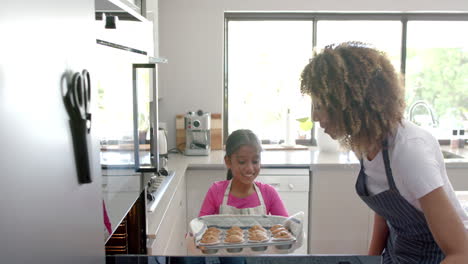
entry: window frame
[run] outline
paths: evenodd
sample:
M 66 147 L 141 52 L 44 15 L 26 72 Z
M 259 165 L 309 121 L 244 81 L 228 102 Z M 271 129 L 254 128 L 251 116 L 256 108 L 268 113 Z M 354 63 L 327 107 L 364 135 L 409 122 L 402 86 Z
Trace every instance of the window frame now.
M 400 72 L 404 77 L 406 72 L 407 22 L 412 21 L 468 21 L 468 12 L 224 12 L 224 53 L 223 73 L 223 144 L 227 140 L 229 128 L 228 125 L 228 94 L 228 26 L 229 21 L 278 21 L 282 20 L 293 21 L 312 21 L 312 51 L 317 45 L 317 25 L 318 21 L 324 21 L 328 20 L 339 21 L 353 20 L 396 21 L 400 21 L 402 26 L 401 35 L 401 45 Z M 316 146 L 315 129 L 315 125 L 311 131 L 311 139 L 303 142 L 297 142 L 302 144 Z

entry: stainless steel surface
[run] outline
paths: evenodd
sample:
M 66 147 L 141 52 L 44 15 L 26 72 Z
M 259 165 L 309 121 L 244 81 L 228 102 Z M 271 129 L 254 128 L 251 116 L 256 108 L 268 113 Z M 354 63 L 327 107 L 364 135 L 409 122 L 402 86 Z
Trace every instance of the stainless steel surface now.
M 410 106 L 409 111 L 409 120 L 412 122 L 417 124 L 418 125 L 423 125 L 416 122 L 414 116 L 415 109 L 417 109 L 417 107 L 423 107 L 427 111 L 430 116 L 431 120 L 431 122 L 430 126 L 434 128 L 438 126 L 438 122 L 435 116 L 434 111 L 430 105 L 425 101 L 421 100 L 417 100 L 419 101 L 416 101 Z
M 156 57 L 151 57 L 150 55 L 149 60 L 149 62 L 152 63 L 168 63 L 168 59 L 164 58 Z
M 150 181 L 148 189 L 148 193 L 150 193 L 154 198 L 154 200 L 148 202 L 147 209 L 148 212 L 152 212 L 154 211 L 165 192 L 175 175 L 175 171 L 169 171 L 168 175 L 166 176 L 159 176 Z
M 26 0 L 19 2 L 9 2 L 0 9 L 0 26 L 2 33 L 2 42 L 0 52 L 0 119 L 2 123 L 1 136 L 2 143 L 0 165 L 1 170 L 0 185 L 2 217 L 0 223 L 0 256 L 2 263 L 47 263 L 51 264 L 74 263 L 105 263 L 104 248 L 104 231 L 98 144 L 93 127 L 91 131 L 92 146 L 89 150 L 92 183 L 78 185 L 69 120 L 63 101 L 63 93 L 70 75 L 85 68 L 90 71 L 92 84 L 96 84 L 92 67 L 95 42 L 93 31 L 94 13 L 94 1 L 90 0 Z M 91 89 L 91 114 L 96 110 L 97 89 Z
M 196 112 L 189 112 L 184 116 L 185 122 L 185 148 L 184 155 L 209 155 L 211 148 L 211 113 L 200 110 Z

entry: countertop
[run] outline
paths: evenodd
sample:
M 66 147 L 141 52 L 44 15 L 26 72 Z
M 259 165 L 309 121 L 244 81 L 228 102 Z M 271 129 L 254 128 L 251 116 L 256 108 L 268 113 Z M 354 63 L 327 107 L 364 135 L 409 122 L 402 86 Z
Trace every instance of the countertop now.
M 350 167 L 359 166 L 359 161 L 352 152 L 333 152 L 335 153 L 322 152 L 316 147 L 310 147 L 309 149 L 303 150 L 266 150 L 261 153 L 261 163 L 263 168 L 310 168 L 310 170 L 332 168 L 338 168 L 349 169 Z M 222 150 L 215 150 L 206 156 L 186 156 L 182 154 L 169 154 L 167 166 L 168 170 L 175 172 L 175 175 L 166 190 L 164 196 L 157 205 L 154 213 L 148 215 L 148 238 L 154 238 L 159 229 L 159 225 L 180 181 L 186 173 L 186 169 L 225 169 L 224 156 L 225 152 Z M 446 159 L 446 168 L 468 168 L 468 148 L 455 150 L 450 149 L 449 146 L 442 146 L 443 149 L 464 157 L 461 159 Z
M 266 150 L 261 153 L 261 161 L 262 167 L 309 167 L 313 168 L 333 166 L 334 167 L 346 167 L 350 165 L 356 165 L 360 163 L 352 152 L 325 152 L 321 151 L 316 147 L 311 147 L 306 150 Z M 176 171 L 179 167 L 200 168 L 206 169 L 224 167 L 224 150 L 214 150 L 207 156 L 187 156 L 180 154 L 169 154 L 168 165 L 169 169 L 174 168 Z M 462 156 L 463 158 L 444 159 L 447 167 L 468 167 L 468 148 L 460 149 L 452 149 L 448 146 L 441 146 L 441 149 Z

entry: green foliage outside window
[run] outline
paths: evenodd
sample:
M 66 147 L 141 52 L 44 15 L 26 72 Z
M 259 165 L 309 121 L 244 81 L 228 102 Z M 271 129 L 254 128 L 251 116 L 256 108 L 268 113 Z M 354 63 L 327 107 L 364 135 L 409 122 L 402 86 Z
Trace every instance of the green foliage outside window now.
M 461 48 L 431 48 L 423 49 L 420 48 L 416 49 L 407 49 L 407 62 L 406 67 L 407 71 L 406 80 L 406 99 L 408 106 L 417 100 L 424 100 L 431 104 L 439 118 L 450 118 L 458 121 L 458 125 L 468 122 L 468 51 Z

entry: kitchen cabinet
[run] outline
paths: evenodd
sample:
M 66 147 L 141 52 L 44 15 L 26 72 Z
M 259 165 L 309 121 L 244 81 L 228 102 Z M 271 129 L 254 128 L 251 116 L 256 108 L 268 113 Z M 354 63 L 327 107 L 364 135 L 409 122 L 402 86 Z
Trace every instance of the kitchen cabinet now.
M 158 213 L 163 214 L 162 219 L 154 235 L 153 234 L 149 235 L 148 246 L 148 255 L 157 255 L 161 256 L 170 255 L 174 255 L 183 256 L 187 254 L 185 243 L 186 225 L 186 202 L 185 177 L 178 177 L 179 181 L 176 186 L 172 196 L 170 197 L 167 206 L 163 207 L 164 212 L 156 212 L 147 216 L 150 217 L 155 217 L 152 215 Z
M 450 180 L 455 191 L 468 191 L 468 167 L 449 167 L 445 170 L 447 170 L 447 174 Z
M 355 193 L 355 183 L 359 170 L 359 165 L 332 166 L 311 165 L 312 183 L 309 228 L 310 228 L 309 249 L 309 254 L 367 254 L 368 248 L 371 240 L 374 216 L 374 212 L 367 207 Z M 447 169 L 447 173 L 455 190 L 460 191 L 468 190 L 468 169 L 463 166 L 458 167 L 450 166 Z
M 311 172 L 312 188 L 310 197 L 309 240 L 309 254 L 367 254 L 371 224 L 371 211 L 360 199 L 356 194 L 354 189 L 355 183 L 359 170 L 359 165 L 332 166 L 321 166 L 311 165 Z
M 226 178 L 227 170 L 221 166 L 218 168 L 194 169 L 188 168 L 185 175 L 186 183 L 186 196 L 187 200 L 186 215 L 186 227 L 189 231 L 189 224 L 191 220 L 197 217 L 204 199 L 206 193 L 213 182 L 218 181 L 225 180 Z

